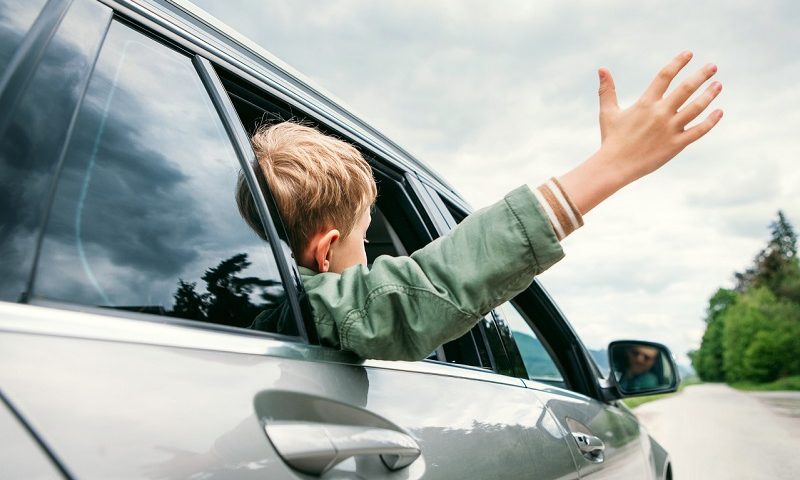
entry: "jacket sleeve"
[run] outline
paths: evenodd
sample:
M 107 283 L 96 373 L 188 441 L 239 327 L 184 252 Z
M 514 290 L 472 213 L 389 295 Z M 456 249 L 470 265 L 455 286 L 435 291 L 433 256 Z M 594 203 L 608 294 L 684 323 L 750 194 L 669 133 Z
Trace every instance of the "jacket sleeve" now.
M 306 278 L 306 287 L 323 343 L 349 350 L 364 358 L 395 360 L 421 360 L 438 346 L 465 333 L 492 308 L 509 300 L 530 285 L 534 276 L 544 271 L 563 257 L 563 252 L 550 223 L 530 189 L 525 185 L 513 191 L 496 204 L 473 213 L 449 233 L 407 257 L 380 256 L 369 269 L 361 264 L 340 274 L 326 273 Z

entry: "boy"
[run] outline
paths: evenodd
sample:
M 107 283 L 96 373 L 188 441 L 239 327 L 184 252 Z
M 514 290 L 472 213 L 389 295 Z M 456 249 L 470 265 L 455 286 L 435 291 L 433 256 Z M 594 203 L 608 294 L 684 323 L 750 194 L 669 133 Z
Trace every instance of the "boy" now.
M 369 166 L 353 146 L 303 126 L 288 122 L 261 129 L 251 138 L 258 162 L 256 171 L 270 186 L 289 235 L 292 250 L 300 269 L 322 344 L 352 351 L 363 358 L 398 360 L 422 360 L 439 345 L 464 334 L 488 311 L 512 298 L 530 285 L 534 277 L 564 257 L 559 241 L 582 225 L 582 216 L 624 186 L 661 167 L 685 147 L 712 129 L 723 114 L 718 109 L 694 127 L 684 127 L 701 114 L 722 89 L 718 82 L 711 83 L 701 95 L 687 103 L 690 96 L 717 71 L 710 63 L 692 75 L 670 94 L 664 95 L 671 81 L 693 56 L 690 52 L 682 52 L 661 70 L 642 97 L 626 111 L 618 107 L 613 79 L 607 69 L 599 69 L 601 148 L 575 169 L 532 190 L 526 186 L 518 187 L 498 203 L 469 215 L 456 229 L 407 257 L 379 257 L 368 270 L 364 242 L 377 189 Z M 258 233 L 261 228 L 245 184 L 240 182 L 239 207 L 244 217 Z M 252 328 L 263 329 L 268 317 L 259 315 Z

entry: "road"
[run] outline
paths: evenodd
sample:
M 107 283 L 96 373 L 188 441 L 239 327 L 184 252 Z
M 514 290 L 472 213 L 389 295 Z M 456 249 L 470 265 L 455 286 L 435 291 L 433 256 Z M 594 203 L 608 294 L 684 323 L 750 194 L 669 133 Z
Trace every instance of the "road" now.
M 668 450 L 672 458 L 674 479 L 800 479 L 800 392 L 742 392 L 722 384 L 700 384 L 685 388 L 680 394 L 643 405 L 634 410 L 641 422 L 654 438 Z

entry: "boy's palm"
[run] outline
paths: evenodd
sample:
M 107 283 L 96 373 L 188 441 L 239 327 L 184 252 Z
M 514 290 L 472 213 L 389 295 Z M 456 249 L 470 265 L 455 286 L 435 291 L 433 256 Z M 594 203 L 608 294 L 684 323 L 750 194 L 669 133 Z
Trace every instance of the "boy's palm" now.
M 702 113 L 721 90 L 720 82 L 712 82 L 703 93 L 687 104 L 687 100 L 717 71 L 716 65 L 708 64 L 686 79 L 669 94 L 665 94 L 670 83 L 692 57 L 691 52 L 682 52 L 661 70 L 641 97 L 629 108 L 621 110 L 617 101 L 614 82 L 609 71 L 603 67 L 599 71 L 600 122 L 602 150 L 606 150 L 609 154 L 606 158 L 612 159 L 616 165 L 611 165 L 627 184 L 658 169 L 688 145 L 703 136 L 715 126 L 722 116 L 722 110 L 716 110 L 698 124 L 686 129 L 688 124 Z

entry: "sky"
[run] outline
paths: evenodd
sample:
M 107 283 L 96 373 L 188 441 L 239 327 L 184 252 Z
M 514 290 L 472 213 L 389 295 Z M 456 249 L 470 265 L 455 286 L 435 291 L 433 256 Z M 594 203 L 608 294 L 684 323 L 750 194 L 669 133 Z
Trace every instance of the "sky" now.
M 599 149 L 597 68 L 608 67 L 615 80 L 621 107 L 630 106 L 643 92 L 657 71 L 680 51 L 691 50 L 696 56 L 672 85 L 710 61 L 718 66 L 723 90 L 710 109 L 721 108 L 726 113 L 715 129 L 657 172 L 622 190 L 585 216 L 585 226 L 563 241 L 566 258 L 539 278 L 589 348 L 604 348 L 610 340 L 626 338 L 644 339 L 666 343 L 681 363 L 689 363 L 685 353 L 699 346 L 707 300 L 719 287 L 733 287 L 733 272 L 744 270 L 769 239 L 769 225 L 781 208 L 795 227 L 800 225 L 800 80 L 800 3 L 790 0 L 658 1 L 382 1 L 354 0 L 326 1 L 198 0 L 194 3 L 270 51 L 442 175 L 475 208 L 489 205 L 523 182 L 535 186 L 550 177 L 562 175 Z

